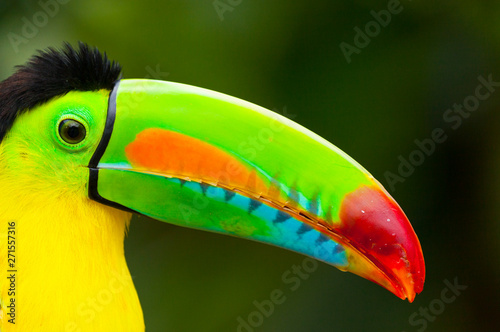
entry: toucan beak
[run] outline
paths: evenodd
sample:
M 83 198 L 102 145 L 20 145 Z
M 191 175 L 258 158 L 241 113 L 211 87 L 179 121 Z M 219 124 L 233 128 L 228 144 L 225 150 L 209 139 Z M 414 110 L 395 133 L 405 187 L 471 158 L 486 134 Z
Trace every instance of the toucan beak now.
M 106 127 L 101 141 L 90 163 L 89 196 L 96 201 L 174 224 L 217 232 L 268 243 L 302 253 L 373 281 L 389 290 L 402 299 L 413 301 L 415 294 L 422 291 L 425 277 L 424 259 L 419 241 L 401 208 L 377 181 L 359 164 L 336 147 L 315 134 L 284 117 L 248 102 L 212 91 L 178 83 L 147 80 L 121 80 L 110 95 Z

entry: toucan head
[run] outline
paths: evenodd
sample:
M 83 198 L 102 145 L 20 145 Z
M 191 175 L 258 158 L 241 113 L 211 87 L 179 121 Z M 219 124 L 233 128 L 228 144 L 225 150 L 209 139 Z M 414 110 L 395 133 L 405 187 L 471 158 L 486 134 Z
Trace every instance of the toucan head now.
M 423 254 L 418 240 L 404 212 L 384 188 L 364 168 L 334 145 L 289 119 L 246 101 L 213 91 L 179 83 L 141 79 L 121 79 L 119 65 L 82 43 L 76 50 L 67 44 L 62 50 L 51 49 L 39 53 L 0 85 L 0 172 L 8 172 L 29 191 L 57 188 L 63 202 L 65 193 L 73 193 L 112 207 L 178 225 L 211 231 L 267 243 L 302 253 L 375 282 L 402 298 L 411 301 L 423 288 L 425 273 Z

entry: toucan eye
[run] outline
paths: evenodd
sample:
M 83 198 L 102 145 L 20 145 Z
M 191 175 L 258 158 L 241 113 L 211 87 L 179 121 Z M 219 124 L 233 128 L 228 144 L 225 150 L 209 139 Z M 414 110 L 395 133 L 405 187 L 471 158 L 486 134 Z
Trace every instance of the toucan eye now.
M 60 136 L 66 143 L 71 144 L 77 144 L 81 142 L 85 139 L 86 135 L 86 130 L 85 126 L 81 123 L 75 120 L 71 119 L 66 119 L 61 122 L 59 126 L 59 132 Z

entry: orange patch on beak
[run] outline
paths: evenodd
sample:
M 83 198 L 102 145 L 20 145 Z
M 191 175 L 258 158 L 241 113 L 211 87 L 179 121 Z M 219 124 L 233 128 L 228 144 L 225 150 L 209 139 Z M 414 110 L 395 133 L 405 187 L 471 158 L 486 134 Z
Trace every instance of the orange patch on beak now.
M 135 140 L 128 145 L 125 150 L 128 159 L 135 168 L 148 172 L 159 173 L 168 176 L 176 177 L 218 185 L 222 185 L 231 189 L 238 188 L 257 196 L 267 192 L 268 188 L 255 172 L 244 165 L 240 160 L 221 149 L 204 141 L 176 132 L 163 129 L 154 128 L 144 130 L 136 136 Z

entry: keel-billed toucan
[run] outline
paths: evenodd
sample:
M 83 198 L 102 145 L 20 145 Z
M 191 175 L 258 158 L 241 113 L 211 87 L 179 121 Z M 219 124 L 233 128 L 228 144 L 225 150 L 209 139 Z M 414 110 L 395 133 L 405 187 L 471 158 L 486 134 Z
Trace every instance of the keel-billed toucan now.
M 248 102 L 216 92 L 183 84 L 145 79 L 120 79 L 121 68 L 96 49 L 81 43 L 76 49 L 67 44 L 62 49 L 41 51 L 0 84 L 0 318 L 2 331 L 144 331 L 143 313 L 125 261 L 123 243 L 126 230 L 133 213 L 178 225 L 251 239 L 302 253 L 375 282 L 401 298 L 411 300 L 422 290 L 425 277 L 424 261 L 419 241 L 401 208 L 380 184 L 361 166 L 338 148 L 310 131 L 286 118 Z M 85 312 L 86 300 L 104 293 L 112 295 L 100 312 Z M 252 148 L 250 139 L 259 137 L 261 149 Z

